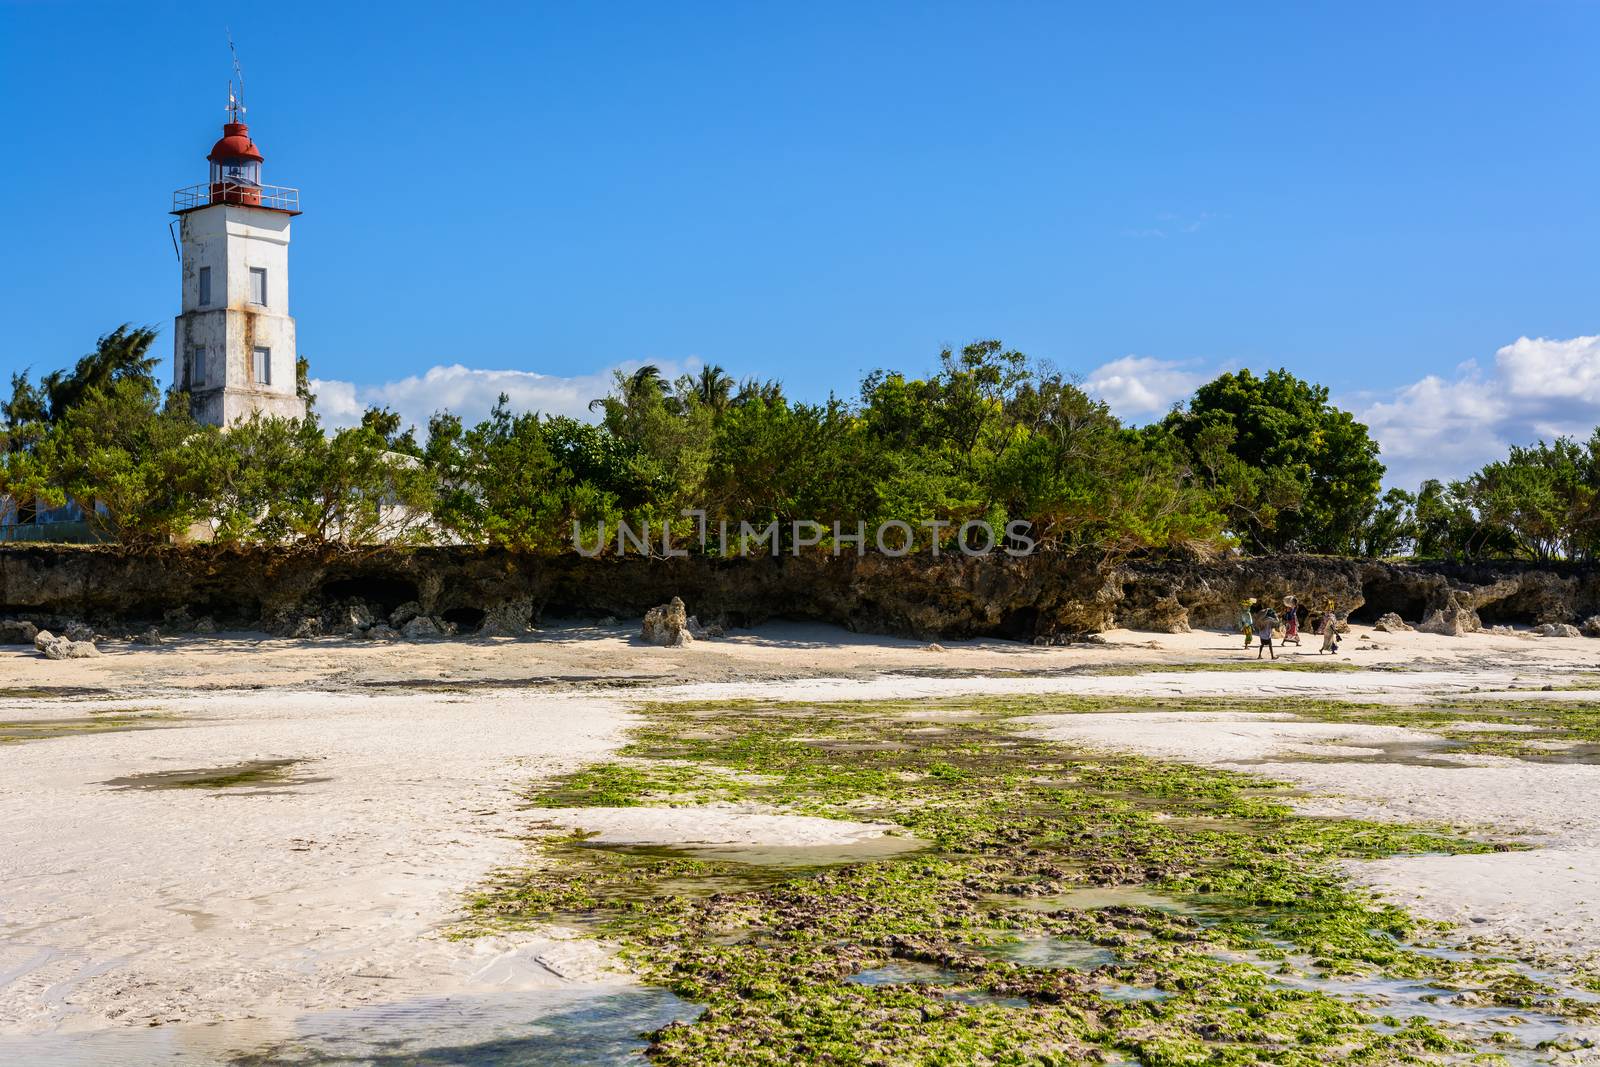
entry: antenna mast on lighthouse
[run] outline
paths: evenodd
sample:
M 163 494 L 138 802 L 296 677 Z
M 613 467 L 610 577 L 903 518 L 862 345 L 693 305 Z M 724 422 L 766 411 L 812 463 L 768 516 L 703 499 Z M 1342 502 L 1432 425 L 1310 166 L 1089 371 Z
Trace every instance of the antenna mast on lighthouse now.
M 228 112 L 230 122 L 238 123 L 243 122 L 246 109 L 244 98 L 244 82 L 241 66 L 231 36 L 231 30 L 225 30 L 230 54 L 232 58 L 233 74 L 228 87 Z M 235 90 L 235 83 L 237 83 L 237 94 Z

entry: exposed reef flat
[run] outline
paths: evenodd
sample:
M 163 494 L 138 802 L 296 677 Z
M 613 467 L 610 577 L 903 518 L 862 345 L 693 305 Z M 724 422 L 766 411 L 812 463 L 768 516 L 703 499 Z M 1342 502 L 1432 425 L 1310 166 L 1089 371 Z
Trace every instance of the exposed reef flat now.
M 756 699 L 796 727 L 794 742 L 841 767 L 918 756 L 918 748 L 982 720 L 993 697 L 1030 701 L 1031 712 L 1106 731 L 1071 743 L 1112 746 L 1181 737 L 1162 759 L 1237 763 L 1243 772 L 1304 783 L 1307 814 L 1447 824 L 1519 850 L 1359 860 L 1353 874 L 1420 916 L 1459 919 L 1513 950 L 1572 959 L 1596 950 L 1582 887 L 1600 873 L 1600 850 L 1588 848 L 1572 783 L 1587 772 L 1583 711 L 1599 693 L 1589 638 L 1356 632 L 1337 659 L 1291 648 L 1277 664 L 1257 662 L 1233 634 L 1108 632 L 1100 644 L 1050 648 L 995 640 L 928 642 L 857 634 L 818 624 L 776 624 L 679 649 L 641 645 L 631 625 L 549 624 L 523 638 L 383 644 L 335 638 L 292 640 L 245 632 L 179 637 L 156 647 L 106 640 L 99 659 L 51 662 L 24 648 L 0 648 L 0 720 L 27 725 L 0 748 L 0 829 L 10 849 L 0 879 L 0 1051 L 7 1040 L 244 1022 L 274 1040 L 303 1013 L 366 1011 L 444 996 L 487 1003 L 521 989 L 573 1009 L 578 991 L 631 1004 L 629 968 L 570 924 L 548 922 L 465 941 L 450 938 L 492 872 L 528 863 L 528 842 L 611 831 L 611 843 L 581 853 L 627 857 L 628 848 L 687 847 L 686 863 L 759 865 L 769 886 L 812 850 L 832 850 L 804 862 L 844 872 L 857 857 L 892 863 L 922 862 L 917 834 L 880 835 L 885 822 L 868 806 L 819 836 L 816 811 L 750 803 L 751 771 L 698 774 L 666 815 L 571 815 L 573 807 L 627 808 L 628 764 L 622 749 L 653 703 L 675 708 L 678 735 L 692 741 L 697 707 Z M 903 728 L 859 735 L 806 728 L 806 701 L 897 701 Z M 1475 774 L 1500 774 L 1487 801 L 1433 787 L 1430 775 Z M 1385 745 L 1438 743 L 1423 754 L 1461 769 L 1380 760 Z M 1481 893 L 1492 884 L 1516 889 L 1516 909 L 1501 910 Z M 693 1010 L 672 1002 L 652 1026 Z M 1139 717 L 1201 711 L 1193 721 Z

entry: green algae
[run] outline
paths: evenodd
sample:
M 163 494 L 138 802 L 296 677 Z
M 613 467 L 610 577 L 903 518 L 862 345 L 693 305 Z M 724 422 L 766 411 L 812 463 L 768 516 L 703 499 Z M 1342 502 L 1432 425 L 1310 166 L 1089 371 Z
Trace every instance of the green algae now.
M 111 691 L 106 688 L 77 686 L 0 686 L 0 700 L 31 699 L 65 699 L 108 696 Z
M 695 804 L 737 799 L 742 791 L 740 785 L 714 773 L 710 768 L 642 761 L 624 762 L 617 761 L 590 766 L 566 777 L 556 786 L 538 791 L 529 797 L 529 806 L 548 808 L 575 807 L 624 807 L 657 804 Z
M 1505 848 L 1444 830 L 1296 816 L 1284 787 L 1255 776 L 1072 748 L 1019 733 L 1016 717 L 1048 711 L 1125 709 L 1131 702 L 1057 699 L 796 705 L 653 706 L 620 760 L 587 768 L 530 798 L 543 806 L 687 803 L 711 793 L 792 813 L 893 822 L 930 845 L 928 850 L 838 867 L 790 869 L 656 850 L 596 850 L 577 835 L 545 839 L 531 867 L 501 872 L 472 902 L 473 919 L 461 935 L 572 921 L 613 942 L 643 978 L 706 1006 L 700 1017 L 653 1033 L 650 1054 L 658 1063 L 1003 1063 L 1282 1064 L 1454 1062 L 1499 1052 L 1533 1055 L 1508 1012 L 1537 1012 L 1553 1021 L 1593 1016 L 1595 1004 L 1508 961 L 1437 949 L 1444 931 L 1345 883 L 1340 860 L 1420 853 L 1473 853 Z M 1406 983 L 1467 1000 L 1509 1023 L 1491 1039 L 1472 1016 L 1404 1001 Z M 948 983 L 858 980 L 918 967 L 938 969 Z M 1090 967 L 1044 966 L 1039 946 L 1060 943 Z M 1071 894 L 1138 889 L 1128 903 Z M 968 712 L 940 718 L 940 731 L 927 731 L 928 711 Z M 1149 906 L 1151 894 L 1179 903 L 1175 908 Z

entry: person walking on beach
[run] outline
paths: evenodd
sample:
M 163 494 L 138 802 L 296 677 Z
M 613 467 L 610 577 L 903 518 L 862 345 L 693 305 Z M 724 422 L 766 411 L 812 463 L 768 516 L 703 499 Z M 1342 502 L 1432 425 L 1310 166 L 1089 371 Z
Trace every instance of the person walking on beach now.
M 1277 614 L 1269 604 L 1262 612 L 1256 623 L 1257 635 L 1261 644 L 1258 650 L 1258 660 L 1262 658 L 1263 653 L 1269 654 L 1270 658 L 1275 660 L 1276 654 L 1273 648 L 1273 640 L 1278 621 Z
M 1252 612 L 1252 607 L 1255 602 L 1255 598 L 1249 598 L 1242 601 L 1239 619 L 1239 625 L 1244 637 L 1244 647 L 1249 648 L 1251 641 L 1254 626 Z
M 1285 633 L 1281 643 L 1285 647 L 1292 642 L 1297 646 L 1301 644 L 1299 633 L 1299 615 L 1297 597 L 1293 595 L 1284 597 L 1285 612 L 1283 617 L 1285 625 Z
M 1322 634 L 1323 640 L 1320 652 L 1325 653 L 1331 652 L 1336 654 L 1338 650 L 1337 620 L 1335 614 L 1335 601 L 1329 597 L 1322 619 Z

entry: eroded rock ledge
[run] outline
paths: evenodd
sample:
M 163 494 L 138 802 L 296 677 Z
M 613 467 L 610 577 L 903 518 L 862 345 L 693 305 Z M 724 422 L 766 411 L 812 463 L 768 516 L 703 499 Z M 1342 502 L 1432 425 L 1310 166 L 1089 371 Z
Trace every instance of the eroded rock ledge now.
M 1241 598 L 1295 595 L 1316 608 L 1329 596 L 1357 623 L 1371 623 L 1387 612 L 1430 632 L 1463 633 L 1498 624 L 1581 623 L 1600 611 L 1600 569 L 1578 565 L 1394 563 L 1309 556 L 1282 556 L 1201 562 L 1177 558 L 1144 558 L 1115 565 L 1047 555 L 1016 559 L 842 557 L 660 560 L 530 556 L 479 547 L 345 549 L 229 549 L 201 546 L 135 552 L 109 547 L 27 545 L 0 547 L 0 617 L 57 627 L 82 620 L 104 631 L 260 629 L 288 636 L 349 633 L 360 621 L 405 615 L 436 620 L 440 634 L 512 633 L 548 617 L 637 617 L 678 595 L 700 619 L 741 627 L 777 618 L 828 621 L 860 631 L 931 637 L 999 636 L 1025 640 L 1123 627 L 1164 632 L 1232 624 Z

